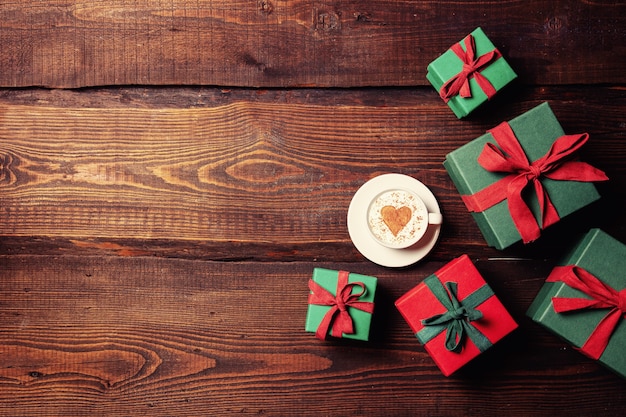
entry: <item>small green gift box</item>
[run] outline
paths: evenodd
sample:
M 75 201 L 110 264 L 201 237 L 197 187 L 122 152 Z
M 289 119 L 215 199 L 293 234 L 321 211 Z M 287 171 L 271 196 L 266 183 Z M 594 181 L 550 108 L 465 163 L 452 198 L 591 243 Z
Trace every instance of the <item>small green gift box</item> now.
M 320 268 L 315 268 L 309 283 L 308 309 L 306 318 L 305 331 L 316 333 L 317 338 L 324 340 L 329 336 L 367 341 L 369 336 L 377 283 L 378 278 L 344 271 L 339 271 Z
M 428 65 L 426 77 L 458 118 L 464 117 L 488 100 L 517 76 L 510 66 L 480 27 L 479 27 Z
M 592 182 L 608 179 L 603 172 L 575 158 L 575 153 L 588 139 L 588 134 L 566 135 L 547 102 L 543 103 L 508 122 L 503 122 L 483 135 L 449 153 L 443 164 L 462 197 L 463 201 L 477 223 L 488 244 L 498 249 L 503 249 L 521 240 L 526 243 L 536 240 L 542 230 L 566 216 L 598 200 L 600 196 Z
M 626 379 L 626 324 L 624 320 L 626 311 L 626 246 L 599 229 L 591 229 L 559 266 L 555 267 L 527 311 L 527 315 L 537 322 L 562 338 L 588 356 L 597 360 Z

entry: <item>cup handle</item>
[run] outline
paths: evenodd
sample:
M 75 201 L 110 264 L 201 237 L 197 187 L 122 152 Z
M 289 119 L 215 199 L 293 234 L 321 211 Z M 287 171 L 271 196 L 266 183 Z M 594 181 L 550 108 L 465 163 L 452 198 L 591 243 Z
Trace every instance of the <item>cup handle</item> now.
M 436 224 L 441 224 L 443 219 L 441 213 L 428 213 L 428 223 L 438 225 Z

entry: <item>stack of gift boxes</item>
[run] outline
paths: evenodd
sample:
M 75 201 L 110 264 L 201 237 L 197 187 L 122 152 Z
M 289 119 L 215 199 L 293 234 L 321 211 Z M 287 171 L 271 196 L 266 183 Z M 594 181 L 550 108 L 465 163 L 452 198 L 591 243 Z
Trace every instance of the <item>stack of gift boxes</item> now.
M 447 155 L 443 164 L 488 244 L 498 249 L 504 249 L 520 241 L 528 243 L 538 239 L 543 229 L 599 199 L 594 182 L 608 179 L 603 172 L 580 160 L 576 153 L 588 138 L 587 134 L 566 135 L 548 104 L 544 103 L 507 122 L 504 122 Z M 591 229 L 574 247 L 570 254 L 550 273 L 526 314 L 533 320 L 561 337 L 582 352 L 626 378 L 626 323 L 622 320 L 626 313 L 626 246 L 599 229 Z M 517 328 L 517 324 L 486 282 L 467 255 L 462 255 L 427 277 L 396 301 L 395 305 L 415 336 L 445 376 L 450 375 Z M 516 78 L 516 74 L 482 30 L 478 28 L 428 65 L 427 78 L 457 117 L 465 117 Z M 351 273 L 317 268 L 309 282 L 309 303 L 305 329 L 323 340 L 332 337 L 368 340 L 378 278 Z

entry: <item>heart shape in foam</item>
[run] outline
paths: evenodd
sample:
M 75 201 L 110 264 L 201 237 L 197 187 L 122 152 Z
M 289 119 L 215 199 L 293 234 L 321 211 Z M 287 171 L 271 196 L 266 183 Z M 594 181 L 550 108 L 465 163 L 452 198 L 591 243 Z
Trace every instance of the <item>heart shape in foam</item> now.
M 397 209 L 392 206 L 384 206 L 380 212 L 384 222 L 390 230 L 394 236 L 397 236 L 400 231 L 407 225 L 410 220 L 412 215 L 412 211 L 409 207 L 403 206 Z

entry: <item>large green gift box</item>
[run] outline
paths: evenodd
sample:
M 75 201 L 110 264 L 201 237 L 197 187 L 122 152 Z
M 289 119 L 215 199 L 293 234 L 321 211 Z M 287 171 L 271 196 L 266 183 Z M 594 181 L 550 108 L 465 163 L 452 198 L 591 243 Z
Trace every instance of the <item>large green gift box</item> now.
M 552 179 L 551 173 L 535 175 L 536 164 L 552 161 L 555 156 L 563 156 L 563 141 L 574 142 L 570 147 L 572 153 L 588 139 L 586 134 L 564 136 L 564 132 L 547 101 L 513 119 L 500 125 L 448 154 L 443 164 L 489 245 L 499 249 L 503 249 L 521 240 L 525 243 L 535 240 L 544 228 L 599 199 L 599 195 L 595 187 L 590 181 L 607 180 L 605 174 L 567 154 L 559 169 L 570 170 L 564 178 Z M 501 135 L 512 137 L 521 154 L 518 158 L 527 159 L 527 171 L 497 172 L 488 170 L 481 165 L 485 152 L 501 149 Z M 519 217 L 512 217 L 512 206 L 516 211 L 522 202 L 528 214 L 522 226 L 534 228 L 535 236 L 522 236 L 519 226 Z M 528 181 L 519 199 L 508 196 L 508 181 Z M 541 196 L 553 205 L 550 216 L 541 208 L 537 186 L 542 187 Z M 484 207 L 478 207 L 483 202 L 477 202 L 477 197 L 492 201 Z M 497 192 L 491 191 L 502 185 Z M 551 164 L 548 169 L 556 169 Z M 506 157 L 507 152 L 501 152 Z
M 537 322 L 562 338 L 588 356 L 596 360 L 626 378 L 626 324 L 624 320 L 626 313 L 626 246 L 599 229 L 592 229 L 583 238 L 559 266 L 555 267 L 527 311 L 527 315 Z M 562 303 L 567 303 L 567 309 L 562 308 Z
M 306 319 L 305 330 L 316 333 L 316 337 L 323 340 L 329 336 L 367 341 L 369 336 L 377 283 L 376 277 L 341 271 L 319 268 L 315 268 L 309 283 L 309 301 Z
M 461 118 L 466 116 L 489 99 L 497 92 L 517 77 L 516 73 L 512 69 L 480 27 L 479 27 L 428 65 L 426 77 L 435 88 L 457 117 Z M 462 89 L 462 84 L 469 87 L 469 91 Z M 470 49 L 475 44 L 475 50 Z M 470 35 L 474 40 L 472 44 Z

